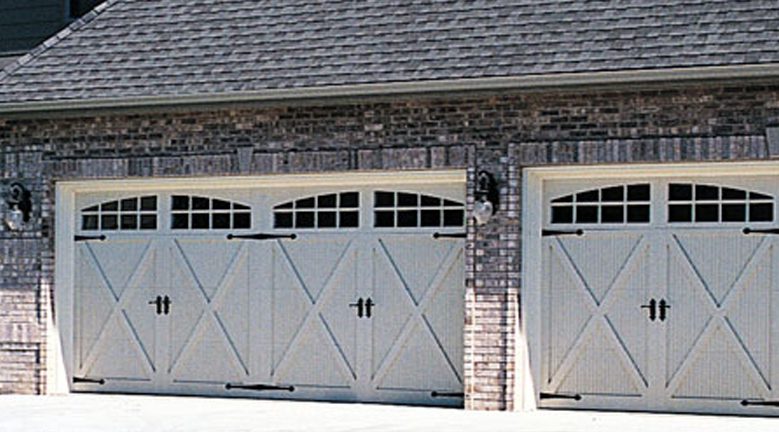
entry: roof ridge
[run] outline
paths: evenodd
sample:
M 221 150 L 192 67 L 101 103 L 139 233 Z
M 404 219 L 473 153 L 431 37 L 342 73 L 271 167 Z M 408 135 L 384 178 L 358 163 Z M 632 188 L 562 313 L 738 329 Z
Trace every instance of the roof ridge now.
M 59 42 L 91 22 L 113 5 L 124 0 L 106 0 L 82 16 L 72 22 L 64 28 L 38 45 L 16 60 L 7 65 L 4 68 L 0 68 L 0 85 L 3 80 L 41 55 L 59 43 Z

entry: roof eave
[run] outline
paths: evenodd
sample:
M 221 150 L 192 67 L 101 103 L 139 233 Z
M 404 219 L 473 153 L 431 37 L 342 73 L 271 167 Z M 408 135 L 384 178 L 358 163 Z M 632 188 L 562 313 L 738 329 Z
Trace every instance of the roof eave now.
M 632 84 L 642 84 L 742 79 L 779 78 L 779 63 L 656 69 L 595 72 L 546 74 L 502 77 L 420 81 L 276 89 L 242 92 L 171 96 L 159 96 L 51 101 L 36 101 L 0 104 L 0 114 L 14 114 L 53 111 L 69 111 L 198 105 L 263 102 L 287 102 L 341 98 L 470 92 L 483 91 L 602 86 Z

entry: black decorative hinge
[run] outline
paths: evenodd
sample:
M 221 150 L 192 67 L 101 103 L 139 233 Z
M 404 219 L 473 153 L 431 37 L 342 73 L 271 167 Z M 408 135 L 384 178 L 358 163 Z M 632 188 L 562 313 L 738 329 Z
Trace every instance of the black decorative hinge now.
M 467 234 L 465 232 L 457 233 L 442 233 L 436 232 L 432 235 L 434 239 L 445 238 L 466 238 Z
M 104 235 L 94 236 L 76 235 L 75 234 L 74 239 L 75 242 L 86 241 L 96 240 L 100 241 L 104 241 L 108 238 Z
M 432 391 L 430 395 L 433 398 L 464 398 L 464 393 L 462 392 L 444 392 Z
M 752 229 L 747 227 L 742 230 L 742 231 L 744 235 L 755 234 L 764 234 L 779 235 L 779 229 Z
M 74 375 L 73 379 L 73 383 L 75 384 L 80 383 L 87 383 L 103 385 L 105 384 L 105 380 L 101 378 L 102 379 L 98 379 L 83 377 L 75 377 Z
M 556 399 L 563 399 L 579 401 L 583 398 L 580 394 L 573 394 L 551 393 L 546 393 L 542 392 L 538 395 L 541 400 Z
M 225 237 L 229 240 L 239 239 L 252 240 L 261 240 L 284 239 L 288 239 L 295 240 L 298 236 L 295 234 L 274 234 L 259 233 L 255 234 L 237 235 L 229 234 Z
M 743 399 L 740 403 L 743 406 L 762 406 L 775 407 L 779 408 L 779 401 L 752 400 Z
M 225 384 L 225 390 L 240 389 L 244 390 L 261 391 L 279 391 L 281 390 L 290 392 L 294 392 L 295 390 L 294 386 L 280 386 L 260 384 L 236 384 L 229 383 Z
M 553 236 L 565 236 L 570 235 L 581 236 L 585 233 L 582 229 L 572 230 L 574 231 L 554 230 L 548 230 L 544 229 L 541 233 L 542 237 Z

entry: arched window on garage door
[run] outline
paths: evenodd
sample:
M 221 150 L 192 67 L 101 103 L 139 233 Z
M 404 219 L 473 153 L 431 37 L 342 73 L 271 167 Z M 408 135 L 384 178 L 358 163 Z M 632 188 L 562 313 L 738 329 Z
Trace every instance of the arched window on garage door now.
M 124 231 L 157 230 L 157 196 L 142 196 L 140 197 L 131 197 L 108 201 L 81 209 L 81 230 L 86 231 Z
M 394 191 L 375 191 L 374 196 L 374 227 L 387 228 L 463 227 L 465 223 L 465 207 L 464 203 L 440 197 L 410 192 Z
M 640 184 L 618 185 L 595 189 L 586 190 L 552 199 L 551 204 L 551 224 L 619 224 L 650 223 L 650 208 L 651 192 L 650 185 L 646 183 Z
M 320 229 L 353 228 L 359 227 L 359 193 L 352 191 L 332 193 L 306 197 L 276 205 L 273 209 L 274 217 L 274 228 L 281 229 Z
M 172 195 L 171 200 L 171 230 L 187 230 L 202 229 L 206 230 L 235 229 L 251 229 L 251 208 L 247 205 L 222 199 L 209 197 L 184 195 Z
M 774 218 L 774 197 L 764 193 L 734 188 L 708 184 L 680 183 L 670 183 L 668 187 L 668 223 L 698 223 L 759 222 L 772 222 Z

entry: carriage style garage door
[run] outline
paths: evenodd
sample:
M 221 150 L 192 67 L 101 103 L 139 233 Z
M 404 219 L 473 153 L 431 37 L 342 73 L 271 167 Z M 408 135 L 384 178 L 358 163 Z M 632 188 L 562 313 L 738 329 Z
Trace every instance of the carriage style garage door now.
M 76 193 L 73 253 L 74 315 L 72 380 L 74 390 L 93 391 L 219 395 L 451 405 L 462 405 L 464 267 L 464 183 L 403 183 L 395 187 L 388 184 L 291 187 L 245 187 L 197 189 L 146 188 L 137 191 Z
M 779 176 L 743 176 L 669 177 L 593 180 L 548 180 L 543 183 L 543 223 L 541 227 L 540 324 L 539 405 L 545 407 L 775 414 L 779 403 L 779 265 L 776 199 L 779 194 Z

